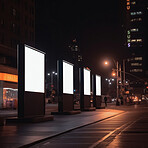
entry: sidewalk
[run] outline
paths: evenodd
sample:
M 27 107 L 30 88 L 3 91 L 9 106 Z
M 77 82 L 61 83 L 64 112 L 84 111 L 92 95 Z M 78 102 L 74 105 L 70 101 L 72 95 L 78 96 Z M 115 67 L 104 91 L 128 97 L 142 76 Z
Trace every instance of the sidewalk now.
M 39 123 L 8 123 L 4 126 L 0 126 L 0 148 L 4 148 L 8 147 L 11 148 L 15 148 L 24 146 L 28 146 L 34 143 L 37 143 L 50 138 L 61 134 L 83 126 L 91 124 L 105 119 L 119 114 L 123 113 L 124 111 L 112 109 L 98 109 L 95 111 L 85 112 L 81 112 L 81 114 L 71 115 L 55 115 L 54 117 L 54 121 L 51 121 Z

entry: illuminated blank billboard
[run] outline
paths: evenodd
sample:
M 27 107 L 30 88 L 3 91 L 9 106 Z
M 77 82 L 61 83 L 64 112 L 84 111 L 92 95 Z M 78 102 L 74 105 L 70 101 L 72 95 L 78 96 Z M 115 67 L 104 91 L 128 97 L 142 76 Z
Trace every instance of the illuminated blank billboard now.
M 90 95 L 91 94 L 90 89 L 91 85 L 90 84 L 90 70 L 88 70 L 84 68 L 84 95 Z
M 45 54 L 40 52 L 41 51 L 39 51 L 27 46 L 25 46 L 25 91 L 34 92 L 44 93 L 45 89 L 44 91 L 45 83 Z
M 73 65 L 67 62 L 63 61 L 63 93 L 68 94 L 73 94 L 73 88 L 74 90 L 73 84 L 74 86 L 73 77 Z
M 101 76 L 96 75 L 96 94 L 97 96 L 101 96 Z

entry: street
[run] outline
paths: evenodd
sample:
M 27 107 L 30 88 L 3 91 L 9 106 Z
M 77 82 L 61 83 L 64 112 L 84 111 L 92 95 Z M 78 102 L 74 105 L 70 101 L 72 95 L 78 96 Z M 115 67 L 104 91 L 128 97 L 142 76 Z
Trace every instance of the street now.
M 50 147 L 55 148 L 71 148 L 75 147 L 80 148 L 95 148 L 93 147 L 100 148 L 107 147 L 111 148 L 116 147 L 135 147 L 139 148 L 142 147 L 148 147 L 147 143 L 148 135 L 148 107 L 143 105 L 134 105 L 130 106 L 121 106 L 117 108 L 125 111 L 125 112 L 114 117 L 89 125 L 70 131 L 72 132 L 67 132 L 59 136 L 54 137 L 50 139 L 37 144 L 31 147 L 34 148 L 46 148 Z
M 148 148 L 148 57 L 148 22 L 148 0 L 122 0 L 118 1 L 114 0 L 103 1 L 99 1 L 41 0 L 0 0 L 0 148 L 117 148 Z

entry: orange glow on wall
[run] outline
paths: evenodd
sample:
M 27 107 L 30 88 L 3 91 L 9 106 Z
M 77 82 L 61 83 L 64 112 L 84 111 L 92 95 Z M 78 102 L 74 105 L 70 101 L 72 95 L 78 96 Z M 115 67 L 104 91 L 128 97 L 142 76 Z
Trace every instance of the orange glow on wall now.
M 127 0 L 127 10 L 130 10 L 130 0 Z
M 130 8 L 130 6 L 127 6 L 127 10 L 131 9 Z
M 0 73 L 0 80 L 3 81 L 16 82 L 17 84 L 18 80 L 18 76 L 16 75 L 5 73 Z
M 112 76 L 116 76 L 116 72 L 115 74 L 113 71 Z
M 130 5 L 130 2 L 127 2 L 127 5 Z

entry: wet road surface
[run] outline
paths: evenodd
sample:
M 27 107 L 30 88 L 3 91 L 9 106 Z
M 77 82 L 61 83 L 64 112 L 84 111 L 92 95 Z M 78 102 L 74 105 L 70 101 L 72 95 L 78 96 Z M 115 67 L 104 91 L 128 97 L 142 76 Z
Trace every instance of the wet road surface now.
M 60 147 L 67 148 L 101 148 L 105 147 L 112 148 L 117 147 L 122 148 L 132 148 L 130 147 L 139 148 L 148 147 L 148 107 L 142 106 L 133 106 L 131 107 L 123 107 L 122 110 L 126 111 L 126 112 L 111 118 L 83 127 L 61 135 L 50 139 L 32 146 L 32 148 L 62 148 Z

